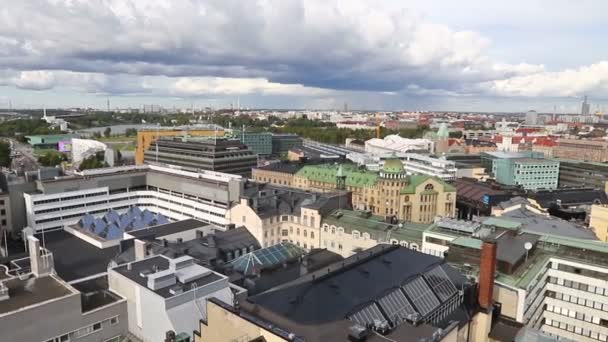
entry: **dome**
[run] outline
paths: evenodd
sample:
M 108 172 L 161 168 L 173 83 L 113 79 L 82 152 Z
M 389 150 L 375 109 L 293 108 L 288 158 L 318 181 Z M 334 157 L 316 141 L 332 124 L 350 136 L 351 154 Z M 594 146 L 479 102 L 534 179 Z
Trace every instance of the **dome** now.
M 402 161 L 398 159 L 389 159 L 387 160 L 386 160 L 382 169 L 384 172 L 389 173 L 403 173 L 404 169 Z

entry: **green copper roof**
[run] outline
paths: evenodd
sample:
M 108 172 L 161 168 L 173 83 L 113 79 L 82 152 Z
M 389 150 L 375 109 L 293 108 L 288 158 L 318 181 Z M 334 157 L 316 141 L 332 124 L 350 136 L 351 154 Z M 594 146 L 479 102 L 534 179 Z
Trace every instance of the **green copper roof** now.
M 402 161 L 398 159 L 389 159 L 384 162 L 383 169 L 383 171 L 389 173 L 403 173 L 405 172 Z
M 435 179 L 438 182 L 442 185 L 445 192 L 454 192 L 457 190 L 453 186 L 438 178 L 435 178 L 431 176 L 425 175 L 416 174 L 408 177 L 408 185 L 400 191 L 403 194 L 414 194 L 417 187 L 424 182 L 431 178 Z
M 450 242 L 450 244 L 476 249 L 481 249 L 482 245 L 482 241 L 480 239 L 464 236 L 457 238 Z
M 359 187 L 372 186 L 376 183 L 378 177 L 376 173 L 365 170 L 359 170 L 356 166 L 349 164 L 340 164 L 340 166 L 333 164 L 323 164 L 321 165 L 309 165 L 305 166 L 296 173 L 297 176 L 304 177 L 314 181 L 317 181 L 327 183 L 336 183 L 336 178 L 341 166 L 342 169 L 342 176 L 346 176 L 346 185 L 349 186 Z
M 446 123 L 441 123 L 437 132 L 437 137 L 440 138 L 449 138 L 449 133 L 448 128 Z
M 342 165 L 340 165 L 336 174 L 336 177 L 343 177 L 344 175 L 343 169 Z

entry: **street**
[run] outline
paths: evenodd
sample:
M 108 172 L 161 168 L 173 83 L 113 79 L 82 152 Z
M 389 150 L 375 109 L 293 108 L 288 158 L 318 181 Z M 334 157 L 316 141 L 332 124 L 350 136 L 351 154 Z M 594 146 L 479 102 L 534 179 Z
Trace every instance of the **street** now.
M 11 169 L 17 170 L 22 166 L 24 171 L 38 170 L 39 166 L 37 159 L 33 154 L 33 150 L 31 146 L 19 142 L 14 139 L 10 139 L 11 147 L 11 151 L 13 154 L 11 165 Z

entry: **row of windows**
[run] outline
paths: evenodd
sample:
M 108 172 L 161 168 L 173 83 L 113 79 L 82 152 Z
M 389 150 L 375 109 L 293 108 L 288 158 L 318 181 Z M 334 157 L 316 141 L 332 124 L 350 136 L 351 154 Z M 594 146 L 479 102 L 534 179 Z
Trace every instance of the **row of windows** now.
M 568 309 L 566 308 L 562 308 L 557 306 L 547 305 L 546 310 L 557 314 L 571 318 L 575 318 L 579 320 L 599 325 L 604 327 L 608 327 L 608 320 L 602 319 L 598 317 Z
M 608 296 L 608 289 L 603 288 L 590 285 L 560 278 L 552 277 L 548 277 L 548 282 L 550 283 L 559 285 L 587 292 L 594 293 L 600 295 Z
M 564 294 L 557 292 L 547 291 L 547 297 L 568 302 L 575 304 L 592 308 L 599 310 L 608 311 L 608 304 L 606 304 L 588 299 L 582 298 L 575 296 Z
M 115 316 L 110 318 L 84 327 L 57 337 L 50 339 L 44 342 L 67 342 L 74 341 L 83 337 L 102 330 L 102 325 L 111 326 L 117 325 L 119 321 L 117 316 Z M 117 337 L 115 337 L 105 341 L 113 341 L 117 339 Z
M 573 333 L 588 337 L 600 341 L 604 341 L 604 342 L 608 341 L 608 337 L 607 336 L 576 325 L 566 323 L 555 320 L 545 319 L 545 324 L 549 326 Z

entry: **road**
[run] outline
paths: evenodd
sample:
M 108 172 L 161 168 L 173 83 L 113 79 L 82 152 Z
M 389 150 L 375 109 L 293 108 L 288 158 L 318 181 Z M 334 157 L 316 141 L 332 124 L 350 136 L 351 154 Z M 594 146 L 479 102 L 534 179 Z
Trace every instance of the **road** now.
M 40 166 L 37 161 L 37 158 L 33 155 L 33 151 L 32 147 L 26 144 L 21 143 L 13 139 L 10 139 L 12 152 L 19 154 L 19 156 L 13 156 L 11 168 L 15 170 L 22 166 L 25 171 L 37 170 Z

